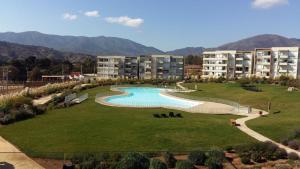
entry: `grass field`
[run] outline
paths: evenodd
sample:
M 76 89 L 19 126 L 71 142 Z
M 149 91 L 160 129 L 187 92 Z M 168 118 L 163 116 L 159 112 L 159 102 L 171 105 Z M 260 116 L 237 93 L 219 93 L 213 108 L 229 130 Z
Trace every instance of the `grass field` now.
M 166 150 L 175 151 L 188 151 L 201 148 L 206 149 L 215 146 L 224 147 L 228 145 L 234 145 L 254 141 L 254 140 L 229 124 L 229 119 L 237 118 L 239 116 L 221 115 L 194 114 L 181 112 L 184 118 L 180 119 L 157 119 L 152 117 L 152 113 L 167 113 L 171 110 L 161 109 L 145 109 L 123 108 L 109 107 L 98 104 L 94 100 L 96 93 L 111 93 L 108 87 L 100 87 L 83 91 L 89 93 L 89 99 L 81 104 L 73 106 L 69 108 L 49 110 L 46 114 L 27 120 L 10 125 L 0 127 L 0 135 L 19 147 L 22 150 L 29 155 L 43 157 L 58 156 L 50 152 L 88 152 L 111 151 L 162 151 Z M 253 126 L 260 126 L 256 124 Z
M 267 106 L 269 101 L 271 101 L 271 114 L 266 117 L 255 119 L 247 123 L 249 127 L 277 141 L 278 141 L 282 138 L 287 136 L 292 130 L 300 128 L 300 91 L 294 92 L 287 92 L 287 87 L 278 86 L 270 85 L 256 85 L 263 90 L 260 92 L 254 92 L 245 90 L 241 88 L 239 84 L 234 84 L 226 83 L 228 84 L 208 83 L 197 84 L 197 86 L 200 91 L 188 94 L 194 98 L 207 97 L 220 98 L 230 100 L 241 103 L 245 105 L 249 105 L 253 107 L 262 109 L 267 110 Z M 186 87 L 193 89 L 195 88 L 195 82 L 190 84 L 185 84 Z

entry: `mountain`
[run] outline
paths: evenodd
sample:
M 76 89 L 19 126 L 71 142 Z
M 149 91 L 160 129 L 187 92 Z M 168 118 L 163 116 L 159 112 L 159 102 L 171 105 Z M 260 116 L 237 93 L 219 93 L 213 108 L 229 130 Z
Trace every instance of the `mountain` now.
M 46 47 L 23 45 L 0 41 L 0 60 L 1 62 L 5 62 L 14 59 L 24 59 L 30 56 L 34 56 L 37 58 L 45 58 L 61 60 L 68 60 L 71 62 L 80 62 L 84 60 L 86 58 L 95 58 L 95 56 L 84 54 L 67 52 L 63 52 L 52 49 Z
M 153 47 L 148 47 L 137 43 L 127 39 L 118 38 L 114 37 L 107 37 L 103 36 L 95 37 L 73 36 L 64 36 L 45 34 L 38 32 L 32 31 L 27 32 L 17 33 L 12 32 L 0 33 L 0 41 L 4 41 L 26 45 L 42 46 L 55 49 L 61 51 L 67 52 L 82 53 L 93 55 L 130 55 L 153 54 L 160 54 L 164 53 L 164 52 Z
M 200 47 L 187 47 L 185 48 L 177 49 L 175 50 L 166 52 L 167 54 L 176 55 L 181 55 L 185 56 L 190 55 L 201 55 L 205 49 L 206 48 Z
M 261 48 L 280 47 L 291 47 L 300 46 L 300 41 L 299 39 L 291 38 L 287 38 L 282 36 L 270 34 L 262 34 L 264 35 L 260 35 L 244 39 L 234 42 L 223 45 L 218 47 L 217 49 L 222 50 L 252 50 L 256 48 Z

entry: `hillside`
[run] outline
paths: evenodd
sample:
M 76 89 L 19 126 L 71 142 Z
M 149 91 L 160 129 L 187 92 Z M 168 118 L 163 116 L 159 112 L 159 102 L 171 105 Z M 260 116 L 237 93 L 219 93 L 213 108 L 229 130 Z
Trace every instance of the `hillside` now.
M 201 55 L 205 49 L 206 48 L 200 47 L 187 47 L 185 48 L 177 49 L 172 51 L 168 51 L 167 54 L 176 55 L 181 55 L 185 56 L 190 55 Z
M 287 38 L 282 36 L 270 34 L 263 34 L 265 35 L 260 35 L 244 39 L 234 42 L 225 44 L 221 46 L 218 47 L 219 50 L 252 50 L 256 48 L 260 48 L 279 47 L 289 47 L 300 46 L 300 41 L 299 39 L 291 38 Z
M 44 47 L 36 46 L 23 45 L 5 42 L 0 41 L 0 60 L 1 62 L 8 61 L 14 59 L 24 59 L 30 56 L 34 56 L 37 58 L 45 58 L 61 60 L 68 60 L 71 62 L 80 62 L 84 60 L 86 58 L 94 58 L 94 56 L 90 55 L 76 53 L 66 52 L 62 52 L 52 49 Z
M 16 33 L 12 32 L 0 33 L 0 41 L 4 41 L 26 45 L 42 46 L 66 52 L 83 53 L 93 55 L 130 55 L 153 54 L 161 54 L 165 52 L 152 47 L 148 47 L 132 41 L 130 40 L 120 38 L 100 36 L 96 37 L 72 36 L 65 36 L 45 34 L 31 31 L 29 32 Z

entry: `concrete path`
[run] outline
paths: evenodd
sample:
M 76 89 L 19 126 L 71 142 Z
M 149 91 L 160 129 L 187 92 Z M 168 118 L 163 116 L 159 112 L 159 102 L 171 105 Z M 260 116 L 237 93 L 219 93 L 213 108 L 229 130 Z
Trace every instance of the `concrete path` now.
M 53 94 L 46 96 L 42 97 L 38 99 L 33 100 L 33 105 L 37 106 L 38 105 L 44 105 L 50 102 L 53 98 L 53 97 L 58 96 L 59 96 L 63 93 L 57 93 L 59 94 L 55 93 L 57 94 Z
M 177 86 L 181 89 L 184 90 L 189 90 L 184 87 L 185 86 L 180 85 L 184 83 L 184 81 L 180 81 L 182 82 L 177 82 L 176 85 Z
M 268 141 L 271 142 L 284 149 L 289 153 L 293 152 L 299 155 L 300 158 L 300 151 L 295 150 L 288 147 L 279 143 L 278 143 L 271 139 L 264 136 L 253 130 L 248 127 L 247 128 L 246 122 L 250 120 L 261 117 L 259 114 L 259 111 L 261 111 L 257 109 L 253 109 L 253 113 L 247 115 L 247 117 L 240 118 L 236 120 L 236 123 L 240 126 L 237 126 L 238 128 L 239 129 L 248 135 L 254 138 L 259 141 L 264 142 Z M 268 115 L 268 112 L 263 111 L 263 116 Z
M 0 168 L 4 168 L 25 169 L 45 169 L 27 156 L 10 143 L 0 136 Z

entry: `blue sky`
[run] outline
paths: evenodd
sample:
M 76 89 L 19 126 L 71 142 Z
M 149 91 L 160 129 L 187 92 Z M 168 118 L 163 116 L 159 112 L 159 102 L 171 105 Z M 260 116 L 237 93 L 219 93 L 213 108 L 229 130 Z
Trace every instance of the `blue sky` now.
M 164 50 L 171 50 L 189 46 L 198 47 L 196 46 L 212 47 L 258 34 L 278 34 L 289 37 L 300 38 L 300 0 L 2 0 L 0 8 L 0 32 L 12 31 L 16 32 L 31 31 L 37 31 L 50 34 L 86 36 L 109 36 L 126 38 L 148 46 L 152 46 Z

